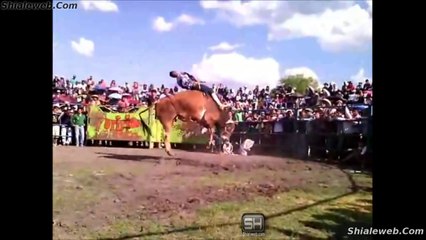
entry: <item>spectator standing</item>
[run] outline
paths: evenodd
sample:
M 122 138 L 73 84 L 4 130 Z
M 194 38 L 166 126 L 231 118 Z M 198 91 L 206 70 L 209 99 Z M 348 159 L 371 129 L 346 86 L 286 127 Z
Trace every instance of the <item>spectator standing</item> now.
M 116 82 L 115 80 L 112 80 L 110 84 L 110 88 L 117 87 Z
M 72 134 L 72 130 L 71 125 L 72 127 L 71 119 L 72 115 L 72 111 L 70 108 L 66 107 L 64 110 L 64 113 L 60 116 L 59 121 L 61 128 L 61 130 L 62 144 L 66 146 L 71 144 L 72 138 L 71 140 Z
M 369 90 L 371 88 L 371 84 L 369 80 L 370 79 L 366 79 L 363 86 L 363 90 Z
M 84 142 L 85 134 L 84 128 L 85 129 L 86 117 L 83 113 L 82 114 L 83 110 L 82 108 L 78 108 L 78 110 L 77 114 L 73 115 L 72 120 L 72 125 L 74 126 L 75 130 L 76 146 L 78 146 L 82 147 Z
M 61 112 L 59 108 L 59 105 L 55 105 L 53 106 L 52 115 L 52 122 L 53 126 L 52 128 L 53 142 L 53 146 L 56 146 L 58 142 L 58 140 L 60 136 L 60 123 L 59 118 L 61 114 Z
M 369 93 L 367 94 L 366 95 L 366 96 L 364 100 L 364 104 L 367 104 L 372 105 L 373 103 L 372 99 L 372 95 Z
M 126 81 L 125 84 L 123 91 L 124 89 L 124 93 L 130 93 L 130 90 L 129 85 Z
M 132 97 L 137 100 L 139 101 L 139 83 L 135 81 L 133 84 L 132 89 Z

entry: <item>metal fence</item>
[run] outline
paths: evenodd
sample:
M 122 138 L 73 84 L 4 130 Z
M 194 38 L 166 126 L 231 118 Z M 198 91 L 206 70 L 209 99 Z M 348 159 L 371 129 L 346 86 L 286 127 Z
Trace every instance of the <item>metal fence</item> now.
M 297 115 L 293 118 L 284 118 L 278 121 L 266 122 L 238 122 L 231 138 L 231 142 L 234 146 L 234 150 L 237 150 L 239 145 L 246 139 L 252 139 L 255 143 L 252 149 L 252 153 L 258 154 L 288 156 L 304 159 L 311 158 L 323 158 L 340 160 L 344 158 L 352 152 L 366 147 L 368 156 L 372 151 L 372 115 L 367 113 L 367 117 L 361 119 L 351 120 L 329 120 L 325 119 L 305 120 L 297 119 Z M 73 128 L 64 135 L 61 127 L 59 136 L 53 136 L 59 138 L 59 142 L 63 141 L 62 136 L 71 137 L 71 146 L 75 143 Z M 123 141 L 107 141 L 97 140 L 98 144 L 111 146 L 119 144 L 123 146 Z M 132 146 L 145 147 L 150 145 L 146 142 L 141 141 L 132 142 Z M 176 148 L 188 148 L 185 143 L 174 144 Z M 95 144 L 95 142 L 88 140 L 87 145 Z M 196 147 L 199 149 L 205 149 L 205 147 Z M 161 146 L 161 142 L 155 144 Z M 190 146 L 189 148 L 195 148 L 195 146 Z M 126 140 L 125 144 L 130 143 Z

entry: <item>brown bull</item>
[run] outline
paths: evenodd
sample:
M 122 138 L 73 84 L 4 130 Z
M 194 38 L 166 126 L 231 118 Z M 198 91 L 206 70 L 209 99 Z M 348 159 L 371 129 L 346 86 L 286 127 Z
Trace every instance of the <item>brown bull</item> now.
M 152 107 L 155 107 L 155 117 L 159 120 L 163 127 L 165 132 L 164 136 L 165 148 L 167 154 L 173 156 L 171 149 L 170 139 L 173 123 L 175 122 L 176 118 L 182 121 L 194 121 L 200 124 L 200 125 L 209 129 L 212 138 L 216 127 L 218 130 L 218 136 L 229 138 L 234 128 L 234 123 L 228 123 L 230 114 L 230 110 L 228 109 L 221 111 L 217 105 L 211 97 L 211 96 L 200 91 L 192 90 L 181 92 L 161 99 L 155 103 Z M 149 127 L 143 124 L 143 129 L 151 135 Z M 223 135 L 221 134 L 222 130 L 225 131 Z

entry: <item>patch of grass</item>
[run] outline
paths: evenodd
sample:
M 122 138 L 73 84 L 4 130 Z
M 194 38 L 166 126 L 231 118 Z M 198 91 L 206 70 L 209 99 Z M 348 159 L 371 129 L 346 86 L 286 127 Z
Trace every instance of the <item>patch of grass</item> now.
M 166 226 L 154 221 L 144 223 L 144 232 L 131 231 L 124 235 L 138 236 L 142 239 L 245 239 L 240 228 L 240 219 L 243 213 L 250 212 L 257 212 L 264 213 L 267 217 L 267 227 L 266 236 L 261 238 L 252 237 L 252 239 L 343 239 L 349 226 L 371 226 L 371 192 L 360 191 L 356 192 L 347 192 L 347 188 L 341 187 L 330 187 L 324 189 L 320 188 L 314 189 L 312 188 L 308 191 L 301 189 L 275 195 L 273 198 L 259 197 L 247 202 L 229 202 L 214 204 L 198 210 L 195 215 L 186 217 L 178 216 L 171 218 Z M 368 176 L 357 176 L 353 179 L 359 180 L 364 186 L 371 182 Z M 127 222 L 130 226 L 135 226 L 136 222 Z M 124 232 L 120 230 L 114 230 L 114 237 L 118 231 Z
M 274 171 L 266 169 L 256 169 L 251 171 L 244 174 L 240 172 L 220 172 L 218 175 L 210 174 L 209 175 L 200 177 L 199 182 L 198 182 L 201 186 L 205 186 L 220 187 L 231 185 L 238 185 L 246 183 L 251 180 L 251 181 L 264 180 L 265 178 L 272 179 L 278 174 L 277 171 Z
M 70 212 L 82 210 L 88 208 L 92 204 L 97 202 L 104 197 L 111 196 L 114 189 L 108 185 L 107 179 L 111 177 L 116 177 L 119 175 L 130 178 L 142 173 L 146 170 L 146 166 L 122 169 L 118 167 L 110 166 L 104 166 L 95 168 L 91 167 L 83 168 L 69 168 L 65 165 L 60 168 L 56 168 L 55 170 L 53 182 L 53 209 L 57 211 L 63 211 L 65 210 Z M 62 169 L 70 169 L 72 170 L 65 171 Z
M 354 181 L 356 182 L 357 186 L 364 188 L 372 187 L 372 177 L 366 174 L 353 174 L 351 175 Z
M 68 173 L 61 173 L 54 178 L 53 185 L 53 209 L 54 215 L 61 215 L 69 213 L 77 213 L 87 209 L 92 205 L 96 203 L 109 194 L 108 187 L 105 180 L 108 175 L 99 175 L 95 172 L 87 169 L 81 169 Z

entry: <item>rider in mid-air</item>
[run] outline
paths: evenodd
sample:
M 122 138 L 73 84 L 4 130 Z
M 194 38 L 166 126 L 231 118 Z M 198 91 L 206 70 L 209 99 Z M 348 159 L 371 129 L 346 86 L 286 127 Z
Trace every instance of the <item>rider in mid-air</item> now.
M 173 78 L 176 78 L 177 82 L 177 83 L 181 88 L 189 90 L 196 90 L 201 91 L 210 95 L 217 104 L 222 111 L 227 106 L 223 104 L 222 104 L 218 97 L 211 88 L 201 83 L 203 83 L 190 74 L 186 72 L 171 71 L 169 75 Z

